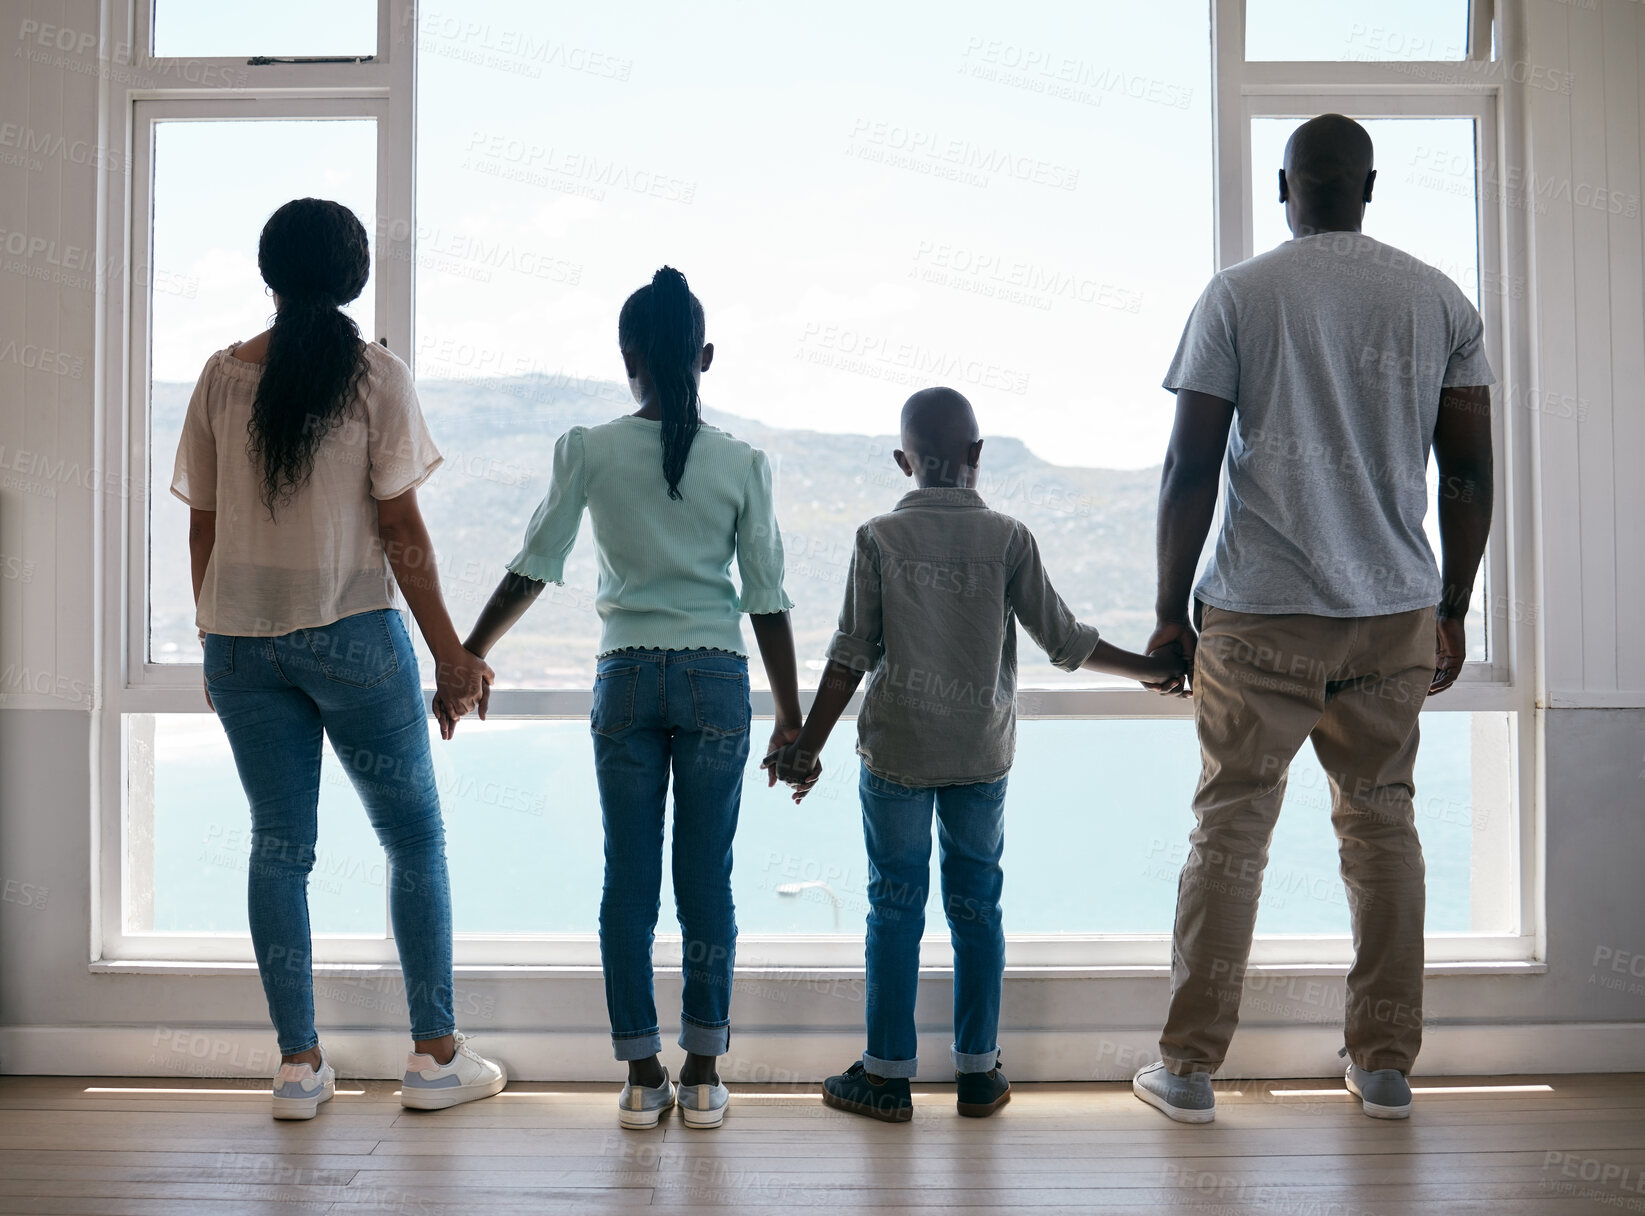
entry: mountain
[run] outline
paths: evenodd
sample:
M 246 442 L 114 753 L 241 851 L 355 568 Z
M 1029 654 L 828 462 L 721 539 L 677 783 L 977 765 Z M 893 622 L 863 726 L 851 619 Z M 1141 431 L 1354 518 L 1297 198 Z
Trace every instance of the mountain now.
M 460 633 L 467 630 L 517 549 L 526 524 L 546 490 L 554 440 L 571 426 L 600 423 L 634 409 L 626 386 L 604 380 L 530 377 L 419 381 L 417 388 L 427 421 L 447 461 L 418 493 L 435 542 L 447 597 Z M 1141 648 L 1151 626 L 1154 577 L 1153 532 L 1159 470 L 1113 470 L 1048 464 L 1015 438 L 987 437 L 978 487 L 993 508 L 1021 518 L 1034 531 L 1053 582 L 1074 613 L 1126 648 Z M 862 521 L 889 509 L 912 484 L 893 463 L 894 435 L 845 434 L 774 426 L 705 405 L 705 420 L 767 451 L 773 464 L 798 654 L 814 675 L 836 620 L 855 529 Z M 492 657 L 501 683 L 587 687 L 599 629 L 592 606 L 596 567 L 586 531 L 568 562 L 565 588 L 551 588 Z M 165 641 L 182 639 L 181 654 L 193 656 L 186 537 L 175 521 L 163 527 L 158 505 L 154 541 L 153 637 L 157 656 Z M 157 495 L 164 495 L 191 385 L 157 382 L 153 388 L 153 464 Z M 1019 651 L 1025 683 L 1068 682 L 1024 636 Z M 166 517 L 179 519 L 174 499 Z

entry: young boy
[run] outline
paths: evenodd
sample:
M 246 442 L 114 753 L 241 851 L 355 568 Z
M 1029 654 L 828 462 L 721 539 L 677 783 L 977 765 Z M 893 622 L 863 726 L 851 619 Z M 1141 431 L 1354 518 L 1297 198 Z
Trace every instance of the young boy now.
M 870 877 L 867 934 L 867 1048 L 860 1062 L 822 1083 L 825 1104 L 892 1123 L 912 1118 L 909 1080 L 917 1073 L 915 998 L 929 874 L 933 809 L 938 823 L 944 905 L 955 953 L 953 1053 L 960 1115 L 987 1117 L 1009 1100 L 1009 1083 L 1000 1071 L 996 1036 L 1005 958 L 1000 909 L 1004 795 L 1015 742 L 1016 620 L 1060 669 L 1094 669 L 1157 684 L 1180 676 L 1183 662 L 1176 652 L 1147 657 L 1114 648 L 1071 614 L 1045 577 L 1035 539 L 1023 523 L 988 508 L 974 487 L 983 443 L 970 402 L 951 388 L 930 388 L 912 395 L 903 407 L 897 465 L 918 483 L 891 511 L 859 527 L 840 623 L 811 713 L 796 741 L 766 760 L 802 799 L 821 774 L 820 751 L 865 673 L 870 676 L 859 720 L 860 789 Z

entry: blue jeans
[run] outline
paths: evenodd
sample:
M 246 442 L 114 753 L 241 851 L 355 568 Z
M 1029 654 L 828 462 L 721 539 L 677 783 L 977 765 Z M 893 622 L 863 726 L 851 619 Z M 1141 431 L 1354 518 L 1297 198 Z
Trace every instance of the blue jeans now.
M 349 616 L 330 625 L 272 637 L 206 636 L 203 666 L 212 702 L 227 735 L 250 807 L 252 826 L 248 879 L 249 922 L 258 965 L 281 1053 L 294 1054 L 316 1046 L 307 883 L 315 858 L 323 731 L 353 783 L 387 855 L 390 913 L 406 989 L 413 1039 L 434 1039 L 454 1031 L 451 909 L 443 830 L 418 667 L 401 614 L 385 609 Z
M 599 660 L 590 715 L 605 839 L 604 887 L 600 910 L 600 946 L 614 1051 L 617 1060 L 643 1059 L 661 1051 L 661 1038 L 655 1003 L 652 948 L 659 911 L 665 804 L 671 773 L 674 793 L 673 881 L 683 944 L 682 1048 L 693 1054 L 720 1055 L 727 1051 L 736 930 L 731 884 L 732 850 L 749 747 L 751 713 L 746 659 L 722 651 L 629 649 Z
M 881 1077 L 914 1077 L 918 1066 L 915 1015 L 920 947 L 928 895 L 933 809 L 937 820 L 943 900 L 954 952 L 954 1067 L 957 1072 L 985 1072 L 995 1067 L 1004 960 L 1004 940 L 1000 904 L 1002 888 L 1003 814 L 1007 780 L 943 787 L 908 787 L 883 779 L 862 766 L 859 786 L 869 867 L 866 1000 L 867 1046 L 862 1062 L 868 1071 Z

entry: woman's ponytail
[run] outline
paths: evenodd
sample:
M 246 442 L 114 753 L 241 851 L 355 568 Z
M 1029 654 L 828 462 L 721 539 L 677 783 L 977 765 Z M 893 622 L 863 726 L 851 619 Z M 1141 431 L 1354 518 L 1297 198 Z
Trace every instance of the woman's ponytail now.
M 369 277 L 369 243 L 363 226 L 348 208 L 331 201 L 307 198 L 286 203 L 269 218 L 259 240 L 259 269 L 279 302 L 248 425 L 248 453 L 262 471 L 262 502 L 271 513 L 308 480 L 319 443 L 344 418 L 367 369 L 365 346 L 356 323 L 339 309 L 359 295 Z
M 679 486 L 693 440 L 700 426 L 700 404 L 695 374 L 705 341 L 705 318 L 701 304 L 691 292 L 684 276 L 676 269 L 665 266 L 656 271 L 651 284 L 638 290 L 625 302 L 619 318 L 619 344 L 622 349 L 642 357 L 656 393 L 661 419 L 662 463 L 670 499 L 681 499 Z

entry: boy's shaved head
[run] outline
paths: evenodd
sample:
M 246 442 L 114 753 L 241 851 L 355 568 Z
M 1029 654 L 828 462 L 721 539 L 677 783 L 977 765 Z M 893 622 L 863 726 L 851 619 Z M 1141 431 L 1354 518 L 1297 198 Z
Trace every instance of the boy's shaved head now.
M 893 454 L 897 464 L 923 487 L 940 486 L 970 487 L 974 482 L 982 444 L 977 421 L 970 402 L 959 392 L 945 386 L 920 390 L 906 400 L 901 415 L 901 448 Z
M 1314 118 L 1304 123 L 1293 132 L 1285 148 L 1283 167 L 1288 186 L 1304 198 L 1324 203 L 1362 199 L 1367 179 L 1373 167 L 1373 146 L 1370 136 L 1360 124 L 1340 114 L 1328 113 Z
M 902 441 L 905 448 L 923 455 L 942 457 L 961 452 L 980 438 L 977 421 L 970 402 L 956 390 L 944 387 L 934 387 L 915 392 L 904 404 L 901 416 Z

